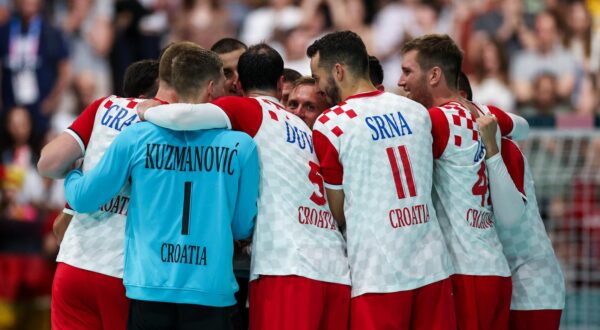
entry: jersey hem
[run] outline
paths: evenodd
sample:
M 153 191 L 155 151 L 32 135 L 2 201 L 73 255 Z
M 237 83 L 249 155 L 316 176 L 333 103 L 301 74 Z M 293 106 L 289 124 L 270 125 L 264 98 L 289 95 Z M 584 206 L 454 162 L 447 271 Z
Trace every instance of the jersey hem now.
M 119 276 L 119 271 L 115 272 L 108 272 L 99 270 L 92 267 L 89 267 L 78 265 L 76 263 L 65 260 L 64 258 L 59 255 L 56 260 L 57 263 L 60 262 L 68 265 L 72 267 L 87 271 L 93 272 L 102 275 L 116 278 L 121 279 L 123 278 L 122 273 L 121 271 Z
M 233 291 L 227 294 L 209 293 L 198 290 L 178 288 L 164 288 L 140 286 L 125 284 L 126 292 L 126 296 L 131 299 L 162 302 L 186 304 L 193 304 L 206 306 L 223 307 L 234 306 L 236 303 Z
M 250 281 L 256 280 L 261 276 L 289 276 L 293 275 L 307 278 L 313 280 L 323 282 L 338 284 L 347 285 L 351 285 L 351 280 L 350 282 L 349 274 L 347 279 L 342 279 L 333 277 L 329 277 L 319 276 L 315 274 L 306 273 L 298 271 L 280 271 L 282 272 L 274 271 L 261 271 L 257 272 L 250 273 Z
M 361 295 L 371 293 L 393 293 L 397 292 L 413 290 L 418 289 L 427 285 L 435 283 L 444 280 L 449 279 L 452 273 L 444 272 L 430 277 L 425 280 L 414 281 L 410 284 L 406 285 L 389 286 L 391 287 L 384 289 L 371 289 L 367 287 L 357 288 L 354 284 L 353 287 L 351 298 L 355 298 Z

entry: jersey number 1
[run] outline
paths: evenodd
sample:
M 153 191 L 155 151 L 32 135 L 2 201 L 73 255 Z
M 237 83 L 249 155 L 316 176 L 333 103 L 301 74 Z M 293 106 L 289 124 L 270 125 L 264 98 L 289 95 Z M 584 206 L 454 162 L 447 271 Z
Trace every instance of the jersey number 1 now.
M 181 234 L 183 235 L 187 235 L 189 234 L 190 212 L 191 190 L 192 186 L 192 182 L 188 181 L 186 181 L 184 187 L 184 201 L 183 208 L 182 225 Z
M 403 173 L 408 187 L 408 193 L 410 197 L 414 197 L 417 195 L 409 156 L 406 148 L 403 144 L 402 146 L 397 147 L 397 154 L 395 148 L 390 147 L 386 149 L 387 154 L 391 167 L 398 198 L 402 199 L 407 198 L 401 176 Z M 399 169 L 401 164 L 403 171 Z

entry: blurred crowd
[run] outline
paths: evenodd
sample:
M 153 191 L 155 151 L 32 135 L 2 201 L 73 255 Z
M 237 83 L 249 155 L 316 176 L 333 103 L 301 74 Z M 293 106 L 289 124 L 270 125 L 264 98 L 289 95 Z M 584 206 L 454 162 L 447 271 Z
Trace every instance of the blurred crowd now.
M 331 30 L 353 30 L 363 38 L 371 54 L 379 58 L 384 70 L 384 86 L 387 91 L 402 93 L 397 84 L 401 71 L 400 49 L 407 40 L 426 33 L 446 33 L 456 40 L 465 52 L 464 68 L 473 86 L 474 100 L 531 118 L 553 117 L 568 114 L 587 116 L 600 114 L 600 1 L 594 0 L 289 0 L 0 0 L 1 123 L 0 134 L 0 178 L 1 182 L 0 217 L 0 329 L 16 326 L 20 307 L 31 311 L 31 305 L 40 304 L 39 297 L 49 296 L 57 244 L 51 233 L 52 221 L 63 205 L 62 183 L 41 178 L 34 168 L 42 145 L 68 126 L 77 115 L 96 98 L 110 94 L 121 94 L 123 75 L 127 66 L 138 60 L 157 57 L 164 46 L 173 41 L 189 40 L 209 48 L 222 37 L 235 37 L 249 45 L 266 41 L 282 54 L 286 67 L 310 76 L 306 47 L 314 40 Z

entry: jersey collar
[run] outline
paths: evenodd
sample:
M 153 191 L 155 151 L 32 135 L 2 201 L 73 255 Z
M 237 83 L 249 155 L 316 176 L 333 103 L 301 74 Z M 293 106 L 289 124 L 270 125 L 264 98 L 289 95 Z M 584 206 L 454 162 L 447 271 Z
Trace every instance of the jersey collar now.
M 376 96 L 384 93 L 382 92 L 384 91 L 376 90 L 375 91 L 360 93 L 348 97 L 343 101 L 346 101 L 350 99 L 358 98 L 362 98 Z

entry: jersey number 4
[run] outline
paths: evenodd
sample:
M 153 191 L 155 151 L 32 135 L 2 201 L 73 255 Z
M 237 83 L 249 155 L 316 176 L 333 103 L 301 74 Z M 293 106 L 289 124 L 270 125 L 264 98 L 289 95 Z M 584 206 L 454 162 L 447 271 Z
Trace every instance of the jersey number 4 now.
M 490 205 L 491 203 L 491 197 L 488 193 L 488 180 L 486 172 L 485 162 L 482 161 L 479 169 L 477 173 L 478 174 L 478 178 L 477 182 L 473 185 L 472 190 L 472 194 L 475 196 L 481 196 L 481 206 L 486 206 L 486 194 L 487 196 L 487 204 Z
M 402 178 L 402 174 L 405 178 L 405 180 L 408 187 L 408 193 L 410 197 L 415 197 L 417 194 L 412 171 L 410 159 L 406 147 L 403 145 L 396 148 L 391 147 L 386 149 L 388 158 L 392 171 L 397 194 L 399 199 L 407 198 Z

